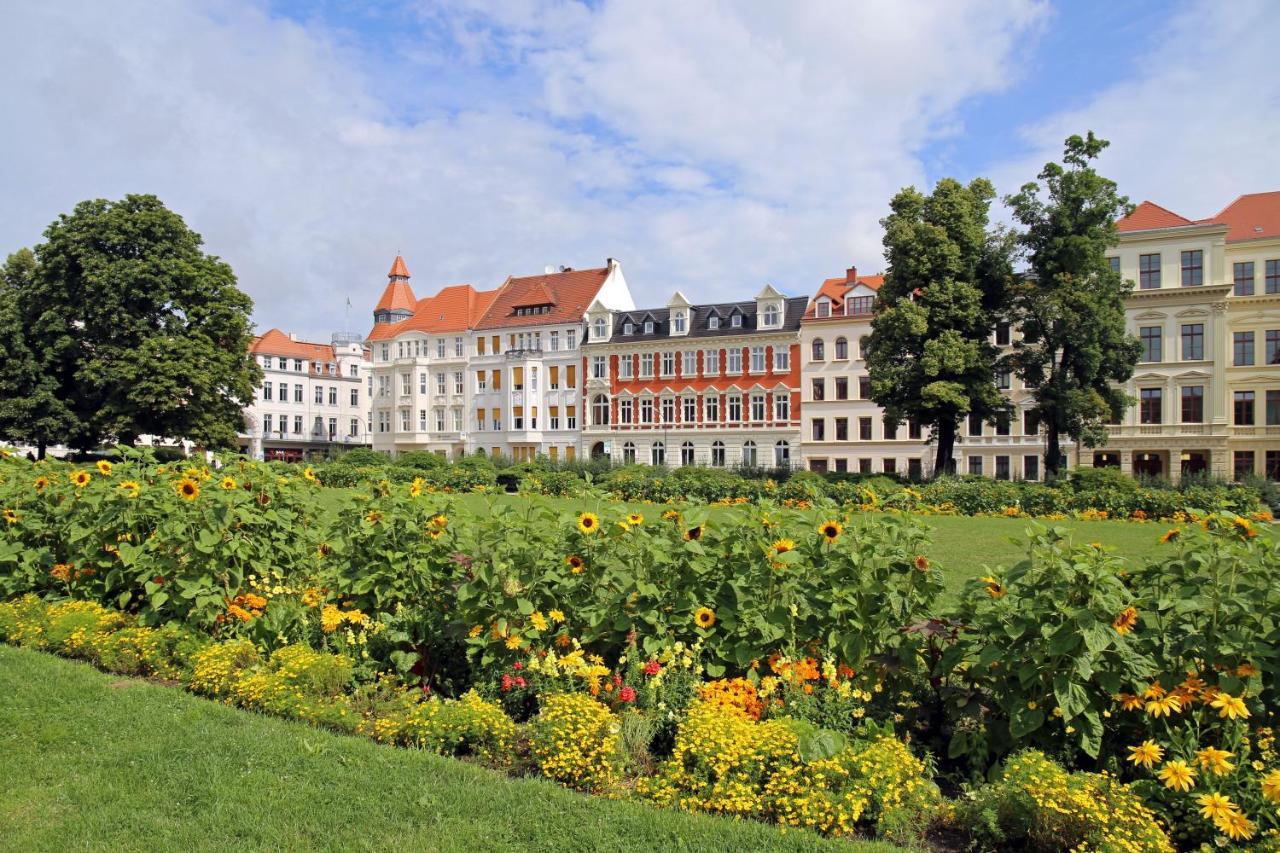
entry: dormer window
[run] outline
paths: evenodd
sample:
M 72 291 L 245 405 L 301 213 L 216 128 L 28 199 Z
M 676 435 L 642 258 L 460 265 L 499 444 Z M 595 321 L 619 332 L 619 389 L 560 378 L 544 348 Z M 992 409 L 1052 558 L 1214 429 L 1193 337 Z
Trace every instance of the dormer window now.
M 685 313 L 682 311 L 678 311 L 674 313 L 673 327 L 673 331 L 681 333 L 685 332 L 686 322 Z
M 779 321 L 779 312 L 777 304 L 770 304 L 765 307 L 764 314 L 764 321 L 765 325 L 771 327 L 777 325 Z
M 713 315 L 709 317 L 708 324 L 708 328 L 712 330 L 716 330 L 720 328 L 720 317 L 717 315 Z
M 604 340 L 606 336 L 607 322 L 605 318 L 601 317 L 594 320 L 594 330 L 593 335 L 596 340 Z
M 628 321 L 624 323 L 623 330 L 624 335 L 630 335 L 634 334 L 634 322 Z
M 645 334 L 652 334 L 654 330 L 654 322 L 648 318 L 644 323 L 643 329 Z
M 868 315 L 873 313 L 873 308 L 874 296 L 851 296 L 846 298 L 846 315 L 851 316 Z
M 817 301 L 816 306 L 816 318 L 827 318 L 831 316 L 831 304 L 829 300 L 824 298 Z
M 730 324 L 732 328 L 742 328 L 742 316 L 743 315 L 736 313 L 731 316 Z

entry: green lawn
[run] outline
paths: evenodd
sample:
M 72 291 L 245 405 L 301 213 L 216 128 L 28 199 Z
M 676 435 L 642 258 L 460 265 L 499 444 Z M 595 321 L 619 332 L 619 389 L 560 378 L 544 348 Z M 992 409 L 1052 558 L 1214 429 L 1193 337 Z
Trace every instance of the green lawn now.
M 826 842 L 806 832 L 783 833 L 764 825 L 653 809 L 642 804 L 589 798 L 540 780 L 511 780 L 463 762 L 330 733 L 216 704 L 170 688 L 100 673 L 86 665 L 27 650 L 0 646 L 0 839 L 0 848 L 11 850 L 146 849 L 582 850 L 623 849 L 668 850 L 893 850 L 883 845 Z

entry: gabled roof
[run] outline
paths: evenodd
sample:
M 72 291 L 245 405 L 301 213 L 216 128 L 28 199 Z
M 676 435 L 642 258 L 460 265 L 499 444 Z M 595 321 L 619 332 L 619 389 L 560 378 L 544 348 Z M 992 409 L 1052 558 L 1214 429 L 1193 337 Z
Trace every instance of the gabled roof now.
M 785 298 L 783 322 L 780 327 L 758 330 L 755 300 L 709 305 L 691 306 L 688 333 L 679 335 L 678 339 L 730 336 L 760 332 L 768 334 L 798 329 L 807 299 L 803 297 Z M 670 334 L 670 307 L 615 312 L 611 342 L 615 344 L 631 342 L 668 340 L 672 338 Z M 741 327 L 732 327 L 727 319 L 735 313 L 742 314 L 743 320 Z M 654 320 L 654 331 L 646 334 L 642 328 L 645 319 Z M 713 315 L 721 318 L 720 328 L 710 329 L 708 321 Z M 635 324 L 632 334 L 625 334 L 624 325 L 628 322 Z
M 1124 233 L 1147 230 L 1185 226 L 1199 224 L 1148 200 L 1144 200 L 1127 216 L 1116 222 L 1117 231 Z
M 524 277 L 509 277 L 499 289 L 496 297 L 473 328 L 484 330 L 579 322 L 603 285 L 610 272 L 610 267 L 585 270 L 574 270 Z M 544 313 L 517 315 L 516 308 L 550 304 L 550 310 Z
M 844 318 L 844 298 L 858 286 L 862 285 L 873 291 L 878 291 L 882 285 L 884 278 L 883 274 L 858 276 L 854 267 L 844 277 L 830 278 L 823 281 L 814 297 L 810 302 L 804 316 L 805 320 L 816 319 L 816 301 L 823 296 L 832 301 L 831 317 Z
M 368 341 L 387 340 L 409 332 L 430 333 L 458 333 L 473 328 L 484 313 L 492 304 L 499 290 L 478 291 L 469 284 L 446 286 L 436 294 L 417 301 L 412 307 L 413 314 L 402 322 L 389 324 L 376 324 L 368 337 Z
M 278 329 L 272 328 L 260 336 L 255 337 L 249 348 L 250 354 L 280 356 L 308 361 L 334 362 L 336 359 L 332 345 L 293 340 L 290 336 Z
M 1280 236 L 1280 191 L 1242 194 L 1214 217 L 1214 221 L 1227 225 L 1229 230 L 1225 238 L 1227 242 L 1233 242 L 1266 238 Z

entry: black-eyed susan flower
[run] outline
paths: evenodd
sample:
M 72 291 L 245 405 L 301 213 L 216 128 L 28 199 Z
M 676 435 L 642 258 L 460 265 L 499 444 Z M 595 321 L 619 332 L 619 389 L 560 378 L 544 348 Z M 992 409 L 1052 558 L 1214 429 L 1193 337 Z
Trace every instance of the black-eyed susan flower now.
M 714 626 L 716 619 L 714 611 L 706 607 L 700 607 L 694 613 L 694 621 L 696 626 L 703 629 L 708 629 Z
M 1000 599 L 1006 595 L 1007 590 L 1002 583 L 992 576 L 986 576 L 981 579 L 985 585 L 985 590 L 992 599 Z
M 1189 791 L 1193 787 L 1196 776 L 1195 772 L 1182 760 L 1170 760 L 1157 774 L 1157 778 L 1164 783 L 1166 787 L 1172 790 Z
M 1234 697 L 1226 693 L 1219 692 L 1210 703 L 1213 708 L 1218 709 L 1220 718 L 1233 719 L 1244 719 L 1250 716 L 1250 712 L 1244 703 L 1242 697 Z
M 1115 698 L 1120 704 L 1123 710 L 1128 711 L 1142 710 L 1144 704 L 1142 698 L 1130 693 L 1120 693 Z
M 836 520 L 827 520 L 818 525 L 818 532 L 825 542 L 831 544 L 838 540 L 843 529 L 842 524 Z
M 82 488 L 88 485 L 91 480 L 91 475 L 86 471 L 80 470 L 73 472 L 70 476 L 71 482 L 78 488 Z
M 537 630 L 541 632 L 545 632 L 549 624 L 546 617 L 539 611 L 534 611 L 529 618 L 530 624 Z
M 930 567 L 929 559 L 923 555 L 917 555 L 914 559 L 914 566 L 918 571 L 927 572 Z
M 552 621 L 558 624 L 565 622 L 565 615 L 560 609 L 551 609 L 548 614 Z
M 408 490 L 409 495 L 416 498 L 421 495 L 424 481 L 422 477 L 415 477 Z
M 1237 808 L 1230 798 L 1218 793 L 1211 792 L 1197 796 L 1197 802 L 1201 807 L 1201 814 L 1205 819 L 1215 820 L 1227 814 L 1234 812 Z
M 1254 835 L 1256 828 L 1255 824 L 1245 815 L 1238 811 L 1233 811 L 1214 819 L 1214 826 L 1233 841 L 1246 841 L 1251 839 Z
M 443 515 L 436 515 L 431 519 L 430 524 L 438 530 L 444 530 L 448 525 L 448 518 Z
M 599 519 L 596 514 L 589 512 L 584 512 L 579 514 L 577 521 L 577 528 L 584 534 L 594 534 L 599 528 Z
M 1157 719 L 1163 716 L 1170 716 L 1183 710 L 1179 696 L 1169 694 L 1158 698 L 1149 699 L 1145 705 L 1145 712 L 1150 716 Z
M 1130 606 L 1121 611 L 1114 619 L 1112 624 L 1115 631 L 1121 635 L 1125 635 L 1131 632 L 1138 622 L 1138 612 L 1135 607 Z
M 1231 752 L 1209 746 L 1196 751 L 1196 759 L 1201 769 L 1220 776 L 1230 773 L 1236 766 L 1229 760 L 1234 756 Z
M 1280 769 L 1272 770 L 1262 777 L 1260 784 L 1263 797 L 1270 802 L 1280 804 Z
M 131 480 L 127 480 L 120 483 L 119 488 L 126 497 L 131 499 L 136 498 L 140 495 L 141 487 L 138 482 Z
M 1147 740 L 1135 746 L 1130 747 L 1128 761 L 1137 766 L 1141 766 L 1150 769 L 1161 762 L 1163 755 L 1163 749 L 1155 741 Z

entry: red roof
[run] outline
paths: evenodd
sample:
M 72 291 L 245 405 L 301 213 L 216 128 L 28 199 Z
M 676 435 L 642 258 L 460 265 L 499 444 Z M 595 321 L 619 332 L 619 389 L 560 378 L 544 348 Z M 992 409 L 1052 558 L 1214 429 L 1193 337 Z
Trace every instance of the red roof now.
M 406 265 L 401 255 L 397 254 L 389 273 L 389 281 L 374 311 L 413 311 L 417 301 L 408 280 L 410 276 Z
M 250 347 L 250 353 L 256 355 L 282 356 L 310 361 L 332 362 L 336 360 L 332 345 L 293 340 L 289 335 L 278 329 L 273 328 L 262 335 L 255 337 Z
M 844 297 L 858 285 L 862 285 L 874 291 L 878 291 L 882 285 L 884 278 L 882 274 L 862 276 L 856 275 L 856 268 L 851 268 L 844 277 L 826 279 L 819 288 L 813 299 L 811 299 L 803 319 L 807 320 L 816 318 L 816 299 L 825 296 L 833 302 L 831 318 L 844 318 Z
M 578 322 L 597 295 L 609 273 L 609 267 L 585 270 L 574 270 L 519 278 L 509 277 L 499 289 L 497 297 L 474 328 L 479 329 L 494 329 L 538 325 Z M 517 308 L 550 305 L 550 310 L 545 313 L 518 315 Z
M 1118 231 L 1122 233 L 1164 228 L 1192 225 L 1196 223 L 1150 201 L 1143 201 L 1132 213 L 1118 221 L 1116 225 Z
M 389 273 L 387 277 L 392 278 L 398 276 L 409 278 L 410 274 L 404 261 L 401 255 L 397 254 Z
M 1232 242 L 1280 236 L 1280 191 L 1274 191 L 1241 195 L 1214 217 L 1213 221 L 1227 225 L 1229 229 L 1226 238 L 1226 242 Z
M 478 291 L 469 284 L 447 286 L 437 294 L 417 301 L 412 307 L 413 315 L 402 322 L 376 324 L 368 337 L 370 341 L 391 339 L 403 333 L 414 331 L 428 333 L 461 332 L 473 328 L 493 301 L 499 290 Z

